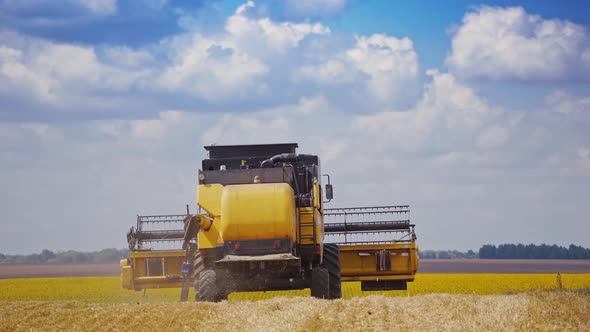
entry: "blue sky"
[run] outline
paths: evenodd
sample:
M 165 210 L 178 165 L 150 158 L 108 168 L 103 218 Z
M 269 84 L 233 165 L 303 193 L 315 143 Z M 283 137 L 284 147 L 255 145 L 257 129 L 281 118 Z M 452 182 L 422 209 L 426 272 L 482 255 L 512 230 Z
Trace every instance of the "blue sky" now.
M 0 209 L 3 213 L 0 253 L 28 253 L 45 248 L 90 250 L 125 246 L 124 234 L 137 213 L 177 213 L 188 203 L 195 207 L 196 171 L 204 154 L 202 145 L 299 141 L 302 153 L 317 153 L 336 184 L 334 206 L 411 203 L 421 246 L 428 249 L 476 249 L 484 243 L 522 242 L 590 245 L 585 211 L 590 185 L 590 43 L 588 5 L 586 1 L 451 1 L 386 1 L 354 0 L 299 1 L 63 0 L 0 0 Z

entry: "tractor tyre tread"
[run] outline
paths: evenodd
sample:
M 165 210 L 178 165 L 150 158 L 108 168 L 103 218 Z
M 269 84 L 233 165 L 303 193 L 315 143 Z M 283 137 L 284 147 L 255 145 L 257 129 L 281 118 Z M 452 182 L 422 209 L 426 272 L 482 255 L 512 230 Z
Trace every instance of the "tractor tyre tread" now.
M 330 288 L 329 283 L 329 273 L 327 269 L 322 267 L 317 267 L 312 269 L 311 288 L 311 296 L 316 298 L 327 299 L 329 298 L 329 292 Z
M 205 270 L 203 259 L 199 250 L 196 250 L 194 255 L 193 264 L 193 274 L 194 284 L 193 284 L 195 296 L 195 301 L 198 301 L 199 279 L 199 274 Z
M 329 273 L 329 283 L 330 289 L 328 299 L 338 299 L 342 297 L 341 284 L 341 273 L 339 247 L 334 244 L 324 244 L 324 260 L 323 267 L 327 269 Z
M 200 302 L 217 302 L 219 299 L 219 290 L 217 284 L 217 277 L 215 271 L 211 270 L 204 270 L 199 274 L 198 281 L 198 289 L 196 297 L 196 300 Z

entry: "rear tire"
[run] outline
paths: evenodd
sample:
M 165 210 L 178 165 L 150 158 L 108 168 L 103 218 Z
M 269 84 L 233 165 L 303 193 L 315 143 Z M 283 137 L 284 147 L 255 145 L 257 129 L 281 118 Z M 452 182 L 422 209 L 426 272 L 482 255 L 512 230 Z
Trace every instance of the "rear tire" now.
M 329 299 L 339 299 L 342 297 L 341 286 L 341 273 L 340 264 L 339 247 L 334 244 L 324 244 L 324 257 L 323 255 L 324 262 L 322 266 L 328 270 L 329 274 Z
M 193 263 L 193 269 L 194 285 L 195 301 L 198 301 L 199 279 L 199 277 L 200 273 L 204 271 L 205 269 L 204 263 L 201 254 L 199 250 L 196 250 L 195 253 Z
M 327 269 L 322 267 L 319 267 L 312 269 L 311 288 L 311 296 L 317 298 L 328 299 L 329 297 L 330 286 L 329 283 L 330 282 L 329 277 L 329 273 Z
M 203 302 L 215 302 L 219 301 L 219 290 L 217 284 L 217 277 L 215 271 L 211 270 L 204 270 L 199 274 L 198 281 L 198 290 L 196 296 L 196 301 Z

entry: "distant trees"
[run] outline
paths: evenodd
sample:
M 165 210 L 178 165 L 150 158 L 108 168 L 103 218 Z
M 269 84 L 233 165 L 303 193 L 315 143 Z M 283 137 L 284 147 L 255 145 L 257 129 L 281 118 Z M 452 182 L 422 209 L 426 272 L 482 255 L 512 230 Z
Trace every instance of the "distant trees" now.
M 578 246 L 572 244 L 568 247 L 564 247 L 555 245 L 549 245 L 543 244 L 539 245 L 531 244 L 526 245 L 520 244 L 505 244 L 497 245 L 486 244 L 481 247 L 477 253 L 472 250 L 466 252 L 462 252 L 455 250 L 424 250 L 419 252 L 420 258 L 431 259 L 473 259 L 477 258 L 486 259 L 590 259 L 590 249 Z
M 117 262 L 121 259 L 127 257 L 128 253 L 128 249 L 118 249 L 110 248 L 95 252 L 80 252 L 71 250 L 54 253 L 55 252 L 45 249 L 38 254 L 24 255 L 5 255 L 0 253 L 0 263 L 25 264 L 59 263 L 104 263 Z
M 526 245 L 520 244 L 505 244 L 497 245 L 486 244 L 481 247 L 477 253 L 472 250 L 465 252 L 454 250 L 424 250 L 419 252 L 420 258 L 431 259 L 474 259 L 478 258 L 485 259 L 590 259 L 590 250 L 581 246 L 577 246 L 572 244 L 567 247 L 543 244 L 539 245 L 531 244 Z M 27 264 L 58 263 L 106 263 L 117 262 L 121 259 L 127 257 L 128 253 L 128 249 L 118 249 L 110 248 L 94 252 L 81 252 L 72 250 L 55 252 L 45 249 L 38 253 L 27 255 L 8 255 L 0 253 L 0 263 Z
M 40 258 L 41 260 L 46 262 L 52 259 L 54 259 L 56 258 L 56 254 L 49 250 L 45 249 L 41 251 Z
M 469 252 L 462 252 L 455 250 L 425 250 L 419 252 L 419 257 L 427 259 L 468 259 L 477 258 L 477 254 L 472 250 L 467 251 Z
M 530 244 L 526 245 L 520 244 L 502 244 L 498 246 L 487 244 L 480 248 L 479 253 L 479 258 L 484 259 L 590 259 L 590 250 L 583 247 L 571 244 L 568 248 L 562 246 L 541 244 L 541 245 Z

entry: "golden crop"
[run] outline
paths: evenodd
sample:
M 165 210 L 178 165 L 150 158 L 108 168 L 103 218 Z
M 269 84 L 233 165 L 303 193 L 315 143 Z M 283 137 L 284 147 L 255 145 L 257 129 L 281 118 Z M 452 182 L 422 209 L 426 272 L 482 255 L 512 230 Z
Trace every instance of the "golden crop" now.
M 304 297 L 285 298 L 277 297 L 261 301 L 233 301 L 217 303 L 167 302 L 154 304 L 136 303 L 105 304 L 74 301 L 26 301 L 0 302 L 0 331 L 219 331 L 388 331 L 392 330 L 411 331 L 455 331 L 524 331 L 529 330 L 590 331 L 590 294 L 582 291 L 534 291 L 507 295 L 435 294 L 412 296 L 390 297 L 377 295 L 330 301 Z
M 540 291 L 520 292 L 535 289 L 556 289 L 558 284 L 555 274 L 419 274 L 407 291 L 370 292 L 360 293 L 360 283 L 343 283 L 343 294 L 346 299 L 332 301 L 309 298 L 309 290 L 293 291 L 242 293 L 231 294 L 229 302 L 215 303 L 178 303 L 179 289 L 148 290 L 145 294 L 122 289 L 119 277 L 40 278 L 0 280 L 0 331 L 61 330 L 105 331 L 200 330 L 232 331 L 237 330 L 272 330 L 276 331 L 415 330 L 590 330 L 590 274 L 562 274 L 562 286 L 567 289 L 587 288 L 583 291 Z
M 176 289 L 150 289 L 145 292 L 137 292 L 126 290 L 121 287 L 119 277 L 69 277 L 67 278 L 40 278 L 6 279 L 0 280 L 0 301 L 47 301 L 70 300 L 99 303 L 150 303 L 173 302 L 178 301 L 180 291 Z M 400 291 L 361 292 L 360 283 L 356 282 L 343 283 L 343 297 L 347 299 L 355 297 L 373 295 L 383 295 L 388 297 L 422 295 L 427 294 L 471 294 L 486 295 L 501 294 L 540 289 L 557 289 L 557 283 L 556 274 L 418 274 L 414 282 L 408 284 L 408 291 Z M 229 301 L 258 300 L 279 297 L 309 296 L 309 290 L 296 290 L 294 291 L 283 291 L 236 293 L 230 295 Z M 561 274 L 562 284 L 565 289 L 575 289 L 590 288 L 590 274 Z

